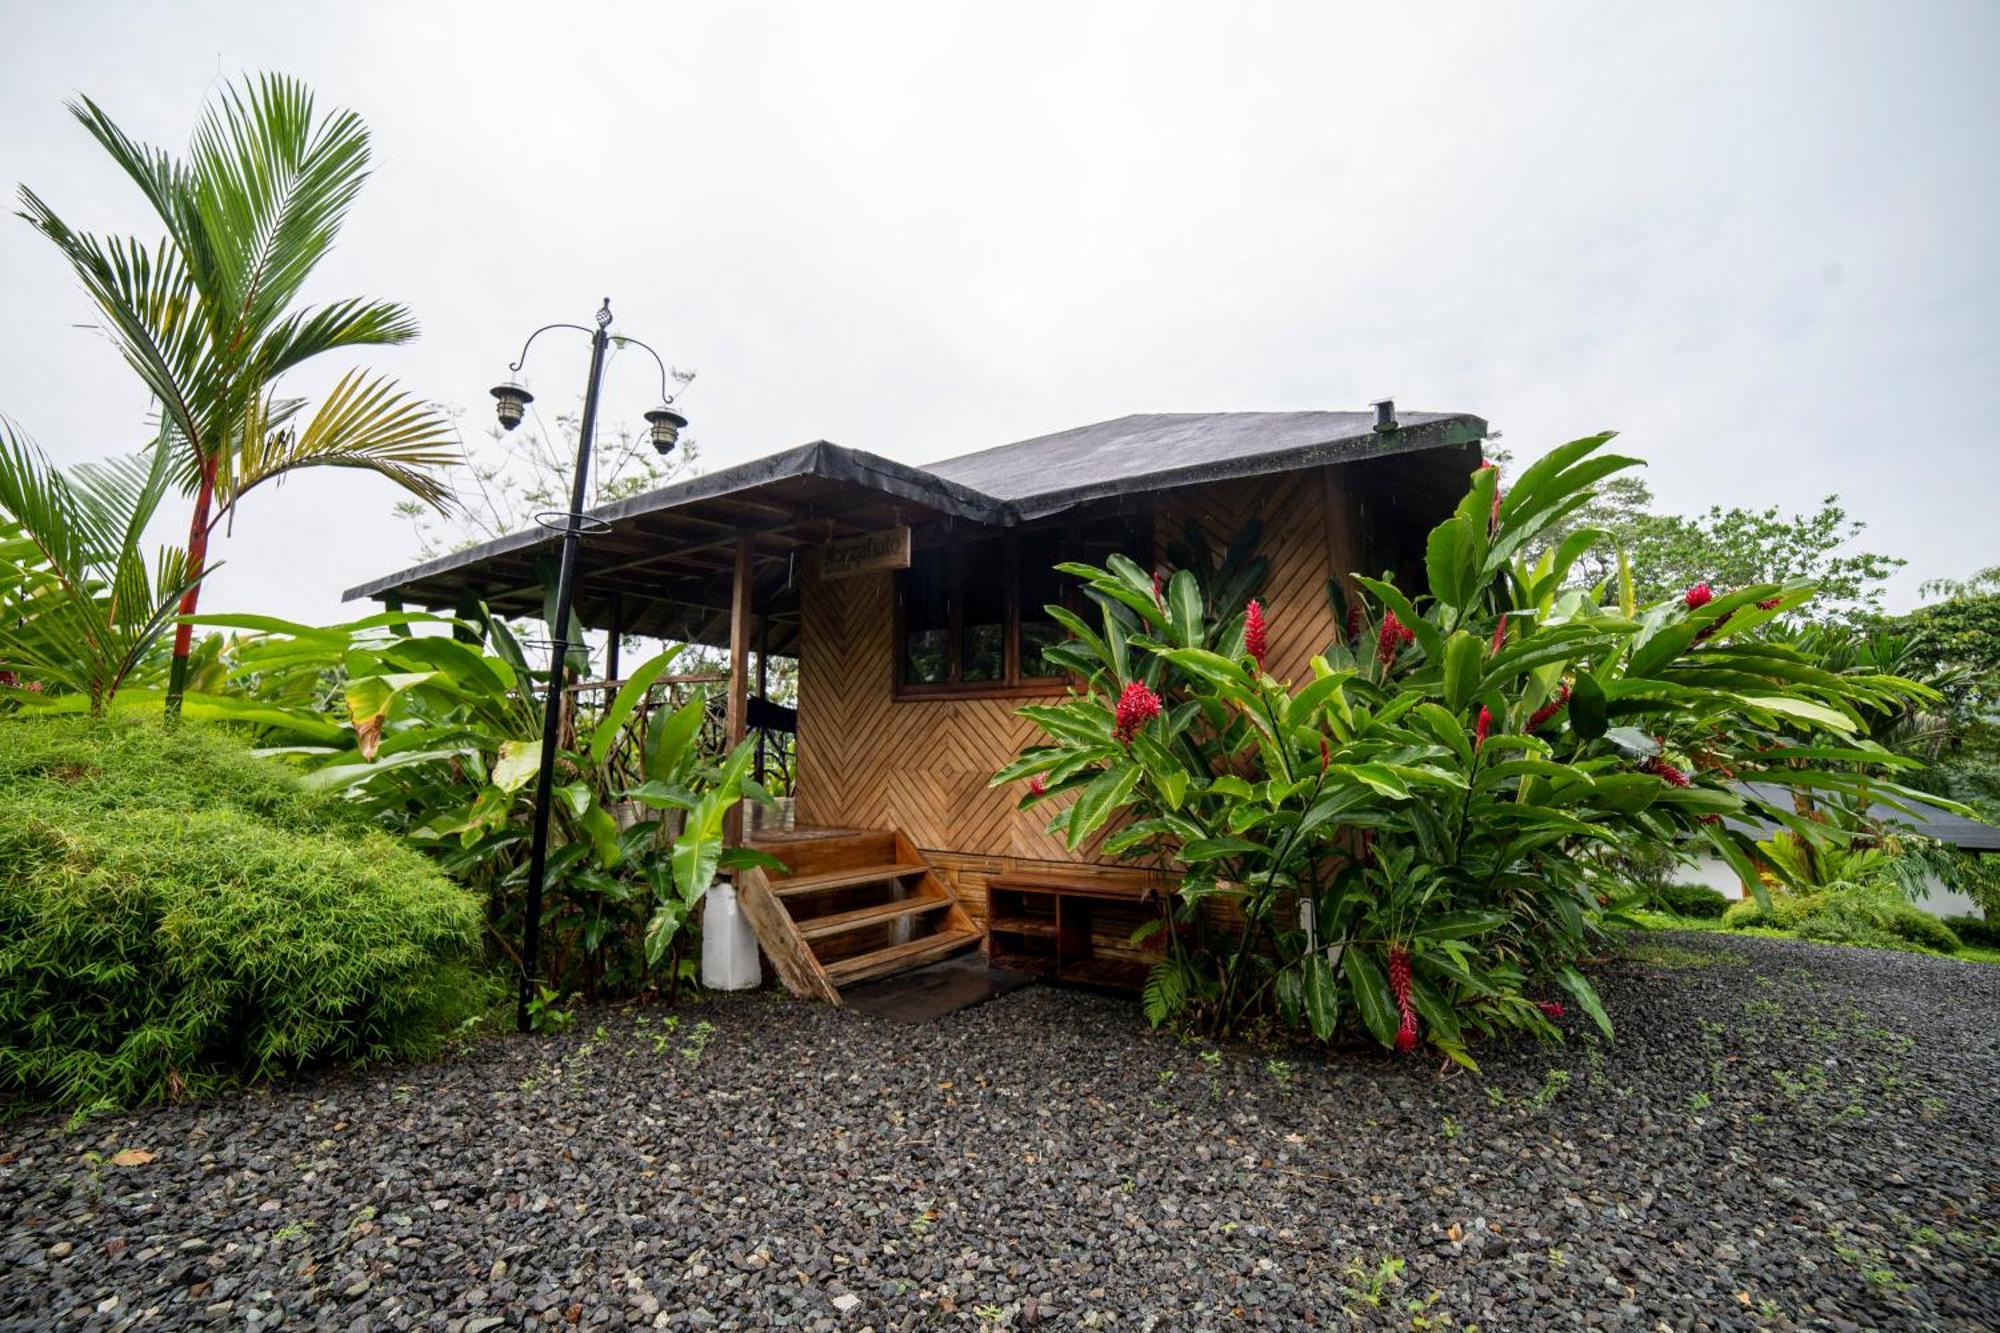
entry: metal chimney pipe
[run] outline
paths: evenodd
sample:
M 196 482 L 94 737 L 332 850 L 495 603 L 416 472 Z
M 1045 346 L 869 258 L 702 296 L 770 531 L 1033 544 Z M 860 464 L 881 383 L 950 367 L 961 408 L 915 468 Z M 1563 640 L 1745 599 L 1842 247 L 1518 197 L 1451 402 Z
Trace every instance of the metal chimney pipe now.
M 1372 403 L 1375 410 L 1374 430 L 1379 433 L 1391 432 L 1398 428 L 1395 412 L 1394 400 L 1390 397 Z

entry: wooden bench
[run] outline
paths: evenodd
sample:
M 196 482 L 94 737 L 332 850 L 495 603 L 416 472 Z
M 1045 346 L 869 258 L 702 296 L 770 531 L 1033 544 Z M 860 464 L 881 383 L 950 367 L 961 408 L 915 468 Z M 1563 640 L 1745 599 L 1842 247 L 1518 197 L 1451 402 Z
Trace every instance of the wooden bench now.
M 1143 925 L 1162 917 L 1165 896 L 1154 885 L 1105 877 L 1017 872 L 987 881 L 986 941 L 989 963 L 1075 984 L 1128 991 L 1139 989 L 1165 949 L 1165 930 L 1156 930 L 1136 944 L 1131 935 Z

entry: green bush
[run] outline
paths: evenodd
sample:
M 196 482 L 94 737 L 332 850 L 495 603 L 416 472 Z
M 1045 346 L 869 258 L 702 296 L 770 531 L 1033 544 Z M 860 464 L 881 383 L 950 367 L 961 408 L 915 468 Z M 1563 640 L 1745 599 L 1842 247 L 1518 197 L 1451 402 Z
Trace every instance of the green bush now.
M 1723 894 L 1707 886 L 1695 884 L 1667 884 L 1653 890 L 1652 897 L 1655 904 L 1662 909 L 1683 917 L 1712 920 L 1721 918 L 1731 903 Z
M 189 724 L 174 732 L 143 723 L 42 719 L 0 721 L 0 1034 L 0 1087 L 84 1108 L 111 1107 L 205 1092 L 239 1077 L 269 1077 L 318 1061 L 405 1057 L 430 1051 L 444 1025 L 481 1003 L 484 987 L 464 963 L 480 932 L 480 904 L 421 856 L 380 833 L 336 799 L 303 792 L 285 769 L 252 756 L 232 735 Z
M 1992 949 L 2000 949 L 2000 923 L 1993 922 L 1980 915 L 1963 915 L 1944 919 L 1943 923 L 1965 944 Z
M 1891 886 L 1836 883 L 1810 895 L 1772 894 L 1769 912 L 1753 898 L 1732 905 L 1723 913 L 1723 925 L 1736 929 L 1759 926 L 1773 927 L 1824 942 L 1891 948 L 1920 948 L 1948 954 L 1961 948 L 1960 939 L 1945 922 L 1908 904 Z

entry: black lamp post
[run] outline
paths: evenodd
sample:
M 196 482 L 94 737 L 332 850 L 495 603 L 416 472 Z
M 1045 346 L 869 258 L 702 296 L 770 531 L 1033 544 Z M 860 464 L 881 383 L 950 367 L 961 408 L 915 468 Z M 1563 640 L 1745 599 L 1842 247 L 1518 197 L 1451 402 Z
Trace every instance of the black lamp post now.
M 516 1025 L 523 1034 L 530 1030 L 530 1004 L 535 981 L 555 762 L 577 560 L 580 537 L 587 523 L 602 524 L 583 513 L 588 493 L 588 474 L 605 355 L 610 342 L 611 314 L 607 297 L 595 317 L 595 329 L 569 324 L 550 324 L 532 333 L 509 371 L 518 375 L 534 339 L 549 329 L 561 328 L 584 332 L 591 337 L 591 355 L 580 427 L 571 504 L 566 512 L 538 514 L 537 522 L 561 532 L 562 544 L 534 811 Z M 620 335 L 619 342 L 640 347 L 652 355 L 661 370 L 661 404 L 646 413 L 652 445 L 663 457 L 671 451 L 688 419 L 673 407 L 666 366 L 649 345 Z M 509 432 L 518 426 L 533 395 L 512 379 L 491 390 L 501 427 Z

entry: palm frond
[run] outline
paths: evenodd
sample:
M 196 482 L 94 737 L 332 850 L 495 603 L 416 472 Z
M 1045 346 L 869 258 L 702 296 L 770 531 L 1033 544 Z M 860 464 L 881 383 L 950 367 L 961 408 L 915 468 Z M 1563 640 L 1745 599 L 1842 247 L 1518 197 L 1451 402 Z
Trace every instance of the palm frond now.
M 0 608 L 0 667 L 88 697 L 94 711 L 103 707 L 138 666 L 168 625 L 175 604 L 195 583 L 179 550 L 162 551 L 150 573 L 141 547 L 144 531 L 170 484 L 171 446 L 165 432 L 148 455 L 98 465 L 72 476 L 57 470 L 28 438 L 4 420 L 0 422 Z
M 207 390 L 216 377 L 204 354 L 203 301 L 175 245 L 164 242 L 149 252 L 141 242 L 126 238 L 103 239 L 71 229 L 32 189 L 21 187 L 22 217 L 58 247 L 108 322 L 107 333 L 187 439 L 201 439 L 213 412 Z
M 420 500 L 442 509 L 450 504 L 450 489 L 428 470 L 454 462 L 447 422 L 430 404 L 401 390 L 393 380 L 356 370 L 344 375 L 302 428 L 246 431 L 232 453 L 229 470 L 218 477 L 217 522 L 251 489 L 291 471 L 320 466 L 359 468 L 373 471 L 397 483 Z M 264 423 L 271 412 L 246 417 L 247 422 Z
M 216 302 L 238 335 L 266 330 L 298 296 L 308 275 L 330 250 L 346 212 L 368 175 L 368 132 L 351 111 L 336 111 L 315 125 L 313 95 L 303 83 L 281 75 L 267 74 L 225 93 L 197 127 L 191 151 L 191 198 L 218 259 Z

